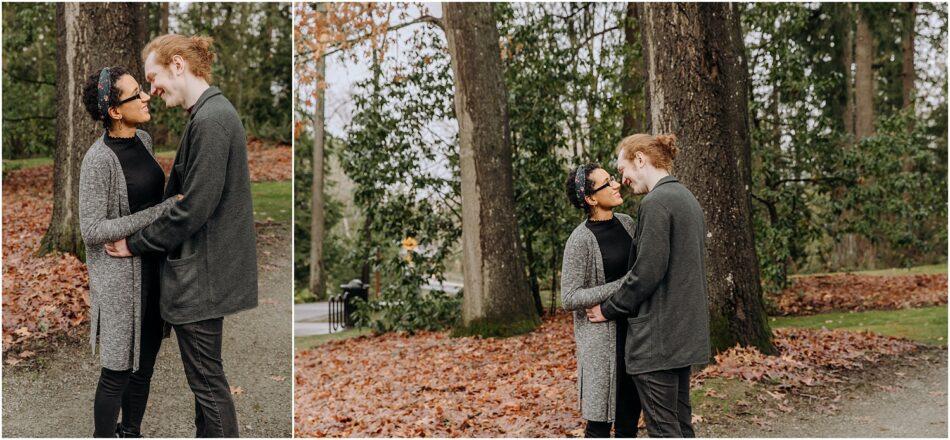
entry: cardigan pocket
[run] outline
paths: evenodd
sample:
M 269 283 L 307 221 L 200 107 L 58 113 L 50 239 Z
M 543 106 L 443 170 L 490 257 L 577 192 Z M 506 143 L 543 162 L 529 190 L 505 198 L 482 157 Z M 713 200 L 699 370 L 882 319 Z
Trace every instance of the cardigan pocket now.
M 630 359 L 642 359 L 654 357 L 656 353 L 654 329 L 651 323 L 651 313 L 628 319 L 628 330 L 625 350 Z
M 204 275 L 197 252 L 185 258 L 174 260 L 168 260 L 164 266 L 162 272 L 163 293 L 161 297 L 162 303 L 167 301 L 170 308 L 186 308 L 199 305 L 202 294 L 201 282 Z
M 203 250 L 205 246 L 204 228 L 196 234 L 197 240 L 192 240 L 191 246 L 182 246 L 190 251 L 190 254 L 174 259 L 166 256 L 166 261 L 162 268 L 162 292 L 161 301 L 171 308 L 176 309 L 189 308 L 201 305 L 208 296 L 207 279 L 208 275 Z

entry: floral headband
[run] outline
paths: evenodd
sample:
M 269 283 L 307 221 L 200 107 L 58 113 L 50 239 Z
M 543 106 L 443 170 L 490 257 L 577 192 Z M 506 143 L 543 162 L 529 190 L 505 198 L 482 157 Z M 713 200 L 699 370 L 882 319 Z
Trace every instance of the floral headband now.
M 587 171 L 585 165 L 579 165 L 575 173 L 575 189 L 577 197 L 578 203 L 583 206 L 585 198 L 586 173 Z
M 110 106 L 109 101 L 109 97 L 111 90 L 111 81 L 109 67 L 105 67 L 100 71 L 98 83 L 98 105 L 101 117 L 106 121 L 108 118 L 108 110 Z

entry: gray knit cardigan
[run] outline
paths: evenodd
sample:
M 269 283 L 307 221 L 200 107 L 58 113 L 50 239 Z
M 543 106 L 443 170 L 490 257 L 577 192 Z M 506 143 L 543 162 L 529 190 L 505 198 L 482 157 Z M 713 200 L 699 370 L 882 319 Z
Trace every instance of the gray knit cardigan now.
M 130 215 L 126 181 L 118 158 L 100 136 L 86 153 L 81 166 L 79 197 L 79 214 L 81 235 L 85 243 L 91 302 L 90 319 L 90 344 L 95 355 L 98 334 L 101 366 L 113 370 L 138 369 L 139 363 L 141 324 L 141 261 L 140 257 L 114 258 L 105 253 L 104 245 L 128 236 L 152 222 L 172 206 L 177 198 L 171 197 L 161 203 Z M 152 146 L 150 135 L 137 129 L 136 134 L 151 154 Z
M 622 278 L 606 285 L 601 251 L 595 236 L 589 229 L 586 220 L 574 229 L 565 246 L 561 274 L 562 307 L 573 312 L 578 375 L 578 387 L 582 416 L 585 420 L 611 422 L 615 420 L 616 394 L 616 324 L 613 320 L 602 323 L 591 323 L 587 318 L 585 309 L 599 304 L 620 288 Z M 615 213 L 632 239 L 635 230 L 632 218 L 628 215 Z

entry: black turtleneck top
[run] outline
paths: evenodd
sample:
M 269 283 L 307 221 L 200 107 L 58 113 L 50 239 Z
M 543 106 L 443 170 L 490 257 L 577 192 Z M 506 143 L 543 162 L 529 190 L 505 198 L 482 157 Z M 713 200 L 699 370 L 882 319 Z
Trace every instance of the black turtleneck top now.
M 104 138 L 104 142 L 118 157 L 126 182 L 130 213 L 134 213 L 153 206 L 163 201 L 165 178 L 164 172 L 154 157 L 146 148 L 137 135 L 130 138 L 113 138 L 107 133 Z M 157 312 L 160 293 L 160 270 L 161 254 L 147 254 L 142 256 L 142 275 L 141 290 L 144 316 L 158 316 Z
M 134 213 L 160 203 L 163 197 L 165 178 L 163 170 L 152 155 L 148 151 L 137 135 L 130 138 L 114 138 L 106 134 L 104 140 L 106 145 L 115 153 L 119 160 L 125 178 L 129 202 L 130 213 Z
M 629 268 L 629 258 L 631 254 L 632 238 L 618 218 L 615 216 L 610 219 L 600 221 L 588 220 L 586 224 L 587 228 L 592 231 L 596 238 L 600 249 L 604 268 L 605 282 L 609 283 L 625 276 Z

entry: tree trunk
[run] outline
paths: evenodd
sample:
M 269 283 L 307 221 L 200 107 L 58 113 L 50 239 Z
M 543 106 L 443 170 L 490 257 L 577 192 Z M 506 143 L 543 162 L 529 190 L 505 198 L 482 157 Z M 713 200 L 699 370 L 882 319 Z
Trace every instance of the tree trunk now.
M 711 342 L 715 352 L 737 345 L 758 347 L 764 353 L 775 353 L 763 304 L 758 258 L 755 249 L 752 220 L 749 165 L 750 145 L 747 102 L 748 74 L 741 31 L 739 25 L 739 5 L 723 3 L 709 4 L 647 4 L 642 7 L 640 24 L 647 59 L 648 121 L 651 133 L 675 133 L 682 150 L 674 165 L 674 173 L 695 195 L 704 209 L 707 234 L 705 258 L 710 311 Z
M 170 4 L 167 2 L 162 2 L 160 6 L 161 10 L 160 19 L 160 30 L 161 34 L 165 34 L 169 33 L 169 10 Z
M 873 72 L 874 42 L 865 13 L 859 6 L 856 16 L 855 47 L 855 108 L 856 112 L 855 125 L 856 140 L 859 141 L 873 134 L 874 130 L 874 77 Z
M 79 176 L 82 159 L 87 149 L 103 131 L 101 123 L 89 117 L 82 102 L 83 88 L 88 76 L 107 66 L 123 66 L 140 82 L 144 81 L 140 53 L 145 43 L 142 37 L 147 31 L 145 5 L 141 3 L 58 3 L 56 7 L 57 49 L 57 94 L 56 147 L 54 157 L 53 211 L 49 226 L 38 251 L 40 255 L 58 251 L 73 254 L 84 260 L 84 248 L 79 229 L 78 208 Z
M 855 78 L 854 82 L 855 124 L 855 141 L 858 142 L 874 134 L 874 93 L 875 85 L 873 68 L 874 56 L 874 41 L 865 11 L 859 6 L 856 12 L 855 37 Z M 875 249 L 867 239 L 857 234 L 850 233 L 843 236 L 843 248 L 844 256 L 842 260 L 843 266 L 849 269 L 866 268 L 871 268 L 876 258 Z
M 850 3 L 846 3 L 841 6 L 842 13 L 841 22 L 843 26 L 842 33 L 842 45 L 841 45 L 844 80 L 845 105 L 843 115 L 844 124 L 843 124 L 845 132 L 854 138 L 855 128 L 854 90 L 853 85 L 854 80 L 852 71 L 854 59 L 854 46 L 853 23 L 854 12 Z
M 911 2 L 904 4 L 906 15 L 904 18 L 904 27 L 902 35 L 902 86 L 903 108 L 913 108 L 915 99 L 915 82 L 916 78 L 914 65 L 915 61 L 914 47 L 915 35 L 916 9 L 916 3 Z
M 323 250 L 325 237 L 324 157 L 325 145 L 325 90 L 318 86 L 313 122 L 312 180 L 311 207 L 311 236 L 309 289 L 315 297 L 322 299 L 325 295 L 326 285 Z M 316 60 L 316 69 L 318 77 L 322 80 L 325 76 L 326 70 L 325 58 L 321 55 Z M 318 13 L 322 13 L 326 7 L 325 3 L 317 3 Z
M 512 159 L 506 91 L 502 71 L 498 33 L 491 3 L 447 3 L 443 5 L 444 22 L 454 79 L 455 93 L 454 98 L 456 117 L 459 123 L 461 187 L 462 199 L 462 240 L 464 273 L 463 326 L 456 334 L 477 334 L 488 336 L 513 334 L 532 330 L 539 322 L 525 274 L 523 257 L 514 207 Z
M 623 78 L 621 83 L 623 94 L 624 109 L 623 118 L 622 135 L 627 136 L 645 131 L 642 93 L 643 87 L 643 62 L 644 58 L 640 49 L 640 31 L 638 27 L 639 3 L 631 2 L 626 5 L 624 22 L 625 66 Z

